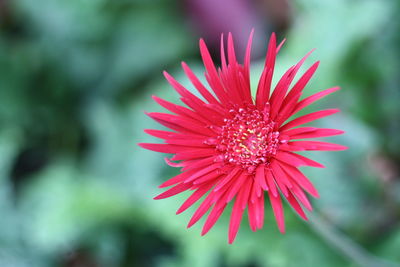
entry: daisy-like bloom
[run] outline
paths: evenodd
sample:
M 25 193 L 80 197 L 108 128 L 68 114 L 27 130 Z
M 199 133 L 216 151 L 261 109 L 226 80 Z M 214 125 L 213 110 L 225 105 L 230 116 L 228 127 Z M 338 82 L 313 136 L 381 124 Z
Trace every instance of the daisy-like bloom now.
M 168 165 L 182 168 L 181 173 L 161 184 L 159 188 L 172 187 L 159 195 L 154 199 L 164 199 L 188 190 L 193 192 L 178 210 L 177 214 L 183 212 L 204 196 L 204 198 L 189 222 L 188 227 L 192 226 L 209 211 L 202 230 L 202 235 L 206 234 L 221 216 L 228 203 L 233 202 L 228 235 L 229 244 L 233 242 L 238 231 L 244 211 L 247 210 L 250 228 L 254 231 L 263 227 L 265 197 L 269 199 L 280 232 L 285 232 L 283 208 L 281 197 L 285 198 L 289 204 L 303 219 L 308 220 L 302 208 L 313 210 L 305 192 L 314 197 L 319 197 L 317 190 L 298 168 L 302 166 L 324 168 L 322 164 L 296 153 L 300 151 L 317 150 L 345 150 L 345 146 L 318 141 L 308 141 L 309 138 L 325 137 L 342 134 L 340 130 L 298 126 L 336 113 L 339 109 L 329 109 L 313 112 L 288 121 L 291 116 L 317 100 L 338 90 L 338 87 L 330 88 L 300 100 L 304 88 L 318 67 L 319 62 L 315 63 L 291 86 L 294 77 L 310 53 L 283 74 L 271 94 L 271 86 L 276 56 L 284 41 L 277 46 L 275 34 L 270 37 L 264 68 L 258 84 L 256 96 L 252 97 L 250 83 L 250 55 L 253 31 L 249 39 L 243 65 L 238 63 L 235 54 L 232 36 L 228 34 L 227 61 L 226 60 L 223 35 L 221 39 L 221 68 L 216 68 L 204 41 L 200 39 L 200 50 L 206 71 L 205 77 L 212 92 L 207 89 L 194 74 L 186 63 L 182 63 L 183 70 L 203 98 L 197 97 L 164 71 L 164 76 L 181 97 L 180 99 L 187 107 L 174 104 L 153 95 L 156 102 L 174 114 L 160 113 L 148 113 L 149 116 L 173 131 L 153 130 L 144 130 L 148 134 L 164 140 L 164 144 L 140 143 L 143 148 L 159 152 L 175 154 L 171 159 L 165 158 Z

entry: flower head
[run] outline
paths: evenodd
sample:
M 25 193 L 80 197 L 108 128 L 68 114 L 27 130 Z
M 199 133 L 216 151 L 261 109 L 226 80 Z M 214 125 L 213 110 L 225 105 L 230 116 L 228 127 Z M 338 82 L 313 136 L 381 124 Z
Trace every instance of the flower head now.
M 163 199 L 188 190 L 194 191 L 178 210 L 177 214 L 182 212 L 204 197 L 189 223 L 188 228 L 194 224 L 210 210 L 202 230 L 202 236 L 209 231 L 221 215 L 229 202 L 234 202 L 231 215 L 228 235 L 229 243 L 233 242 L 238 231 L 243 214 L 247 207 L 250 228 L 254 231 L 263 228 L 265 196 L 269 198 L 280 232 L 285 231 L 283 210 L 281 196 L 283 196 L 293 208 L 303 219 L 308 220 L 302 207 L 313 210 L 306 193 L 318 198 L 317 190 L 298 168 L 302 166 L 325 167 L 319 163 L 297 153 L 297 151 L 316 150 L 345 150 L 345 146 L 318 141 L 308 141 L 309 138 L 323 137 L 343 134 L 341 130 L 310 127 L 296 127 L 301 125 L 337 113 L 339 109 L 330 109 L 313 112 L 288 121 L 291 116 L 317 100 L 339 89 L 338 87 L 330 88 L 300 100 L 304 88 L 318 67 L 319 62 L 314 63 L 298 80 L 292 87 L 291 84 L 298 70 L 312 51 L 284 74 L 271 94 L 271 86 L 276 56 L 283 42 L 277 46 L 275 34 L 270 37 L 264 68 L 259 81 L 255 99 L 251 96 L 250 81 L 250 55 L 253 32 L 251 32 L 243 65 L 237 63 L 232 36 L 228 35 L 227 63 L 225 55 L 223 36 L 221 38 L 221 67 L 216 69 L 204 41 L 200 39 L 200 50 L 206 71 L 205 76 L 212 93 L 203 85 L 186 64 L 182 63 L 183 70 L 204 99 L 198 98 L 164 71 L 165 78 L 179 94 L 186 107 L 174 104 L 154 96 L 156 102 L 174 114 L 158 113 L 148 113 L 149 116 L 173 131 L 151 130 L 144 130 L 149 134 L 164 140 L 165 144 L 154 144 L 144 143 L 138 144 L 144 148 L 159 152 L 175 154 L 171 159 L 165 158 L 168 165 L 182 168 L 181 173 L 161 184 L 159 188 L 172 187 L 154 198 Z

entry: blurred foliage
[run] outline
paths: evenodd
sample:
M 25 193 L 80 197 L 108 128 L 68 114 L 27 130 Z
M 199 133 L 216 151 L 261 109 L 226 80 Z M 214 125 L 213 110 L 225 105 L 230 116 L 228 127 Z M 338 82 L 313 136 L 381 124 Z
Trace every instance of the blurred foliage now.
M 235 245 L 227 245 L 226 235 L 229 218 L 227 212 L 206 237 L 200 237 L 200 225 L 187 230 L 185 226 L 194 208 L 178 217 L 173 214 L 187 194 L 162 201 L 151 200 L 159 191 L 156 185 L 178 172 L 164 165 L 161 155 L 138 148 L 135 143 L 155 140 L 143 133 L 143 129 L 160 127 L 144 115 L 143 111 L 161 110 L 151 99 L 152 93 L 175 102 L 177 97 L 162 78 L 161 71 L 168 68 L 184 85 L 191 86 L 178 67 L 180 60 L 187 60 L 200 76 L 203 71 L 197 49 L 197 37 L 187 20 L 181 2 L 169 0 L 142 1 L 138 0 L 58 0 L 1 0 L 0 5 L 0 209 L 2 216 L 0 227 L 0 266 L 304 266 L 400 266 L 400 183 L 399 178 L 400 148 L 400 90 L 400 23 L 397 18 L 400 8 L 398 1 L 361 0 L 339 1 L 295 0 L 294 23 L 288 32 L 278 34 L 289 38 L 278 59 L 277 73 L 281 73 L 314 46 L 318 48 L 307 62 L 321 60 L 321 66 L 307 90 L 307 94 L 338 84 L 344 89 L 313 107 L 339 106 L 343 113 L 321 123 L 322 126 L 345 129 L 346 135 L 332 139 L 349 146 L 350 150 L 338 153 L 320 153 L 317 158 L 328 167 L 324 170 L 304 170 L 320 191 L 321 198 L 314 202 L 315 212 L 310 224 L 302 223 L 286 206 L 287 234 L 278 234 L 271 212 L 267 210 L 266 225 L 262 231 L 252 233 L 244 220 Z M 262 60 L 254 63 L 253 86 L 257 81 Z

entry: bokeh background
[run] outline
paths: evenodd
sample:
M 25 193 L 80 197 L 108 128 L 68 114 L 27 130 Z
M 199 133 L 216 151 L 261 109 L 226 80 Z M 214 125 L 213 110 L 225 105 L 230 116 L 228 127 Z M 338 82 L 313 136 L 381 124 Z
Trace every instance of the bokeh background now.
M 340 0 L 330 1 L 308 0 L 185 0 L 0 0 L 0 266 L 200 266 L 400 266 L 400 72 L 400 2 L 395 0 Z M 286 205 L 287 233 L 280 235 L 268 207 L 264 229 L 255 233 L 251 232 L 245 217 L 234 245 L 227 245 L 228 211 L 205 237 L 200 237 L 201 223 L 188 230 L 186 225 L 194 208 L 178 216 L 174 214 L 188 193 L 161 201 L 151 199 L 162 191 L 156 186 L 179 171 L 163 164 L 163 155 L 141 149 L 135 143 L 156 141 L 142 132 L 146 128 L 162 129 L 142 112 L 162 110 L 151 100 L 152 93 L 177 103 L 177 96 L 162 77 L 162 70 L 166 69 L 191 89 L 179 65 L 183 59 L 200 75 L 204 72 L 198 52 L 198 39 L 203 36 L 216 58 L 220 32 L 233 31 L 240 59 L 251 28 L 255 28 L 252 73 L 253 86 L 257 83 L 270 32 L 276 31 L 280 40 L 286 36 L 287 42 L 278 57 L 276 78 L 312 48 L 317 48 L 302 70 L 317 60 L 321 60 L 320 68 L 306 90 L 306 95 L 340 84 L 342 90 L 314 105 L 309 111 L 322 107 L 339 107 L 343 112 L 315 124 L 326 127 L 344 129 L 347 134 L 330 140 L 349 146 L 349 150 L 342 152 L 315 152 L 314 157 L 326 165 L 326 169 L 304 170 L 320 192 L 321 198 L 313 201 L 315 208 L 309 223 L 302 222 Z

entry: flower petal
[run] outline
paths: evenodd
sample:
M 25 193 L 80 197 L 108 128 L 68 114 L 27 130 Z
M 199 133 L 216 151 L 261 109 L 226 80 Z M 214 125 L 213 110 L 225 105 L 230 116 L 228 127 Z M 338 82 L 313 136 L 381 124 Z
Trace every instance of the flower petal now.
M 187 226 L 187 228 L 189 228 L 195 224 L 209 209 L 212 205 L 213 194 L 211 193 L 207 195 L 207 196 L 200 205 L 193 215 Z
M 224 202 L 221 208 L 217 205 L 215 205 L 210 213 L 207 218 L 202 230 L 201 234 L 202 236 L 206 234 L 214 225 L 219 218 L 223 212 L 227 205 L 228 204 Z
M 275 217 L 280 232 L 284 233 L 285 231 L 284 213 L 280 196 L 279 195 L 275 196 L 270 192 L 268 192 L 269 197 L 270 201 Z
M 289 142 L 288 144 L 295 147 L 299 147 L 305 149 L 303 150 L 308 150 L 327 151 L 336 151 L 345 150 L 348 148 L 347 147 L 342 145 L 324 142 L 314 141 L 292 141 L 294 142 Z
M 282 169 L 298 184 L 305 190 L 314 197 L 318 198 L 319 196 L 318 192 L 311 182 L 309 180 L 301 171 L 294 167 L 286 164 L 284 163 L 278 163 L 282 165 Z
M 187 190 L 191 187 L 191 184 L 187 184 L 181 183 L 171 188 L 155 197 L 154 198 L 155 200 L 167 198 L 175 195 Z
M 339 87 L 334 87 L 322 91 L 308 97 L 299 102 L 296 106 L 292 113 L 295 113 L 307 106 L 324 97 L 330 94 L 339 90 L 341 88 Z
M 307 127 L 299 127 L 301 128 L 297 128 L 289 130 L 284 131 L 281 133 L 290 136 L 290 139 L 299 139 L 312 138 L 325 137 L 343 134 L 345 132 L 341 130 L 323 128 Z
M 306 215 L 299 204 L 296 199 L 290 191 L 288 197 L 286 197 L 289 203 L 292 207 L 300 216 L 302 218 L 307 221 L 308 220 Z
M 267 191 L 268 189 L 268 185 L 266 183 L 265 176 L 264 167 L 263 165 L 259 165 L 256 170 L 255 178 L 255 182 L 263 189 Z
M 217 72 L 214 64 L 211 57 L 206 45 L 203 39 L 200 39 L 199 46 L 200 44 L 200 50 L 202 59 L 208 75 L 206 75 L 208 81 L 212 89 L 220 101 L 224 104 L 228 103 L 229 98 L 223 87 L 221 83 Z
M 275 64 L 276 54 L 277 54 L 276 47 L 276 37 L 275 33 L 272 33 L 269 42 L 267 53 L 264 70 L 259 82 L 259 87 L 257 88 L 256 99 L 256 104 L 259 109 L 263 108 L 265 103 L 268 101 L 270 92 L 272 78 Z
M 244 210 L 244 208 L 248 201 L 251 183 L 251 181 L 247 181 L 247 182 L 241 189 L 235 201 L 232 211 L 229 228 L 228 239 L 228 244 L 232 244 L 236 236 L 239 229 Z
M 182 62 L 182 67 L 184 71 L 192 83 L 202 96 L 210 103 L 220 105 L 220 104 L 216 98 L 210 93 L 200 81 L 189 67 L 185 62 Z
M 210 183 L 206 185 L 204 185 L 202 186 L 193 193 L 181 206 L 177 211 L 176 214 L 180 214 L 181 213 L 190 207 L 202 197 L 212 188 L 213 184 L 214 183 Z
M 276 86 L 273 92 L 270 100 L 271 106 L 271 116 L 274 120 L 277 116 L 289 87 L 298 71 L 305 61 L 314 50 L 312 50 L 304 56 L 298 63 L 287 71 L 282 77 Z
M 318 111 L 304 115 L 293 120 L 282 126 L 279 130 L 282 131 L 295 127 L 299 125 L 307 123 L 324 117 L 329 116 L 336 113 L 340 111 L 339 109 L 326 109 L 328 110 L 324 110 Z
M 296 101 L 300 98 L 302 90 L 303 90 L 317 69 L 319 65 L 320 61 L 317 61 L 306 71 L 293 87 L 285 98 L 284 102 L 283 103 L 284 106 L 288 104 L 295 97 Z

